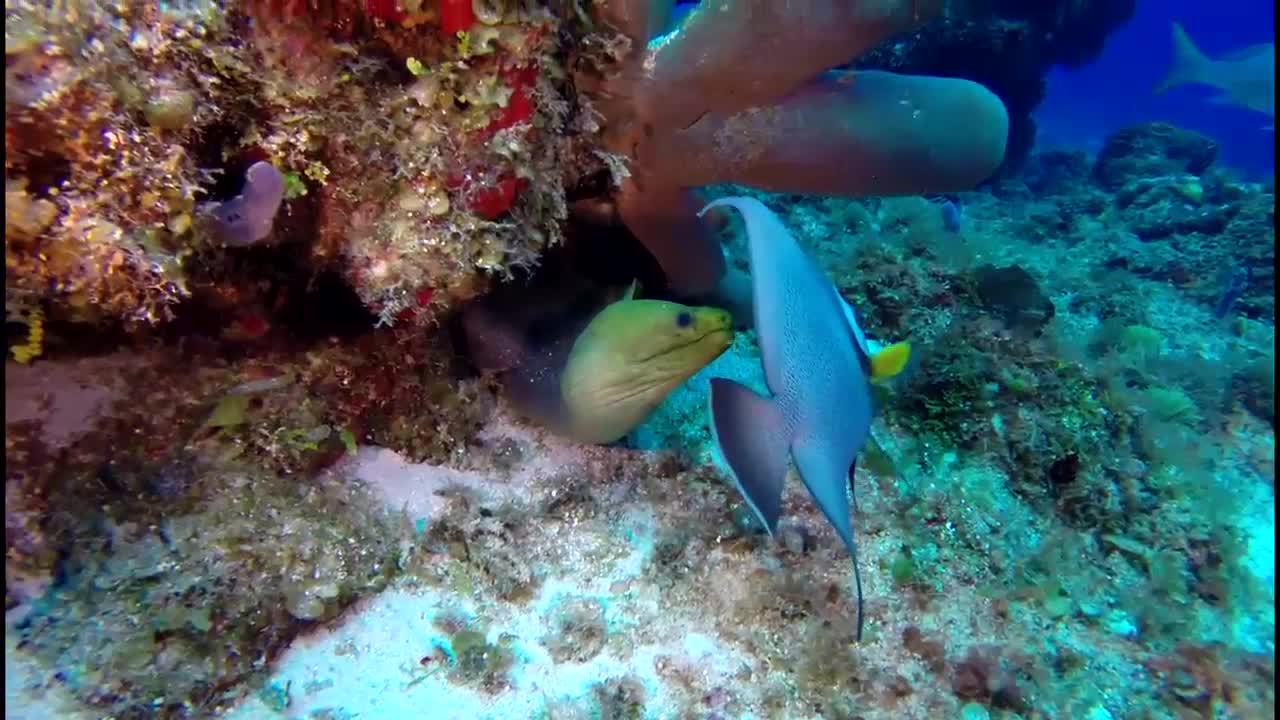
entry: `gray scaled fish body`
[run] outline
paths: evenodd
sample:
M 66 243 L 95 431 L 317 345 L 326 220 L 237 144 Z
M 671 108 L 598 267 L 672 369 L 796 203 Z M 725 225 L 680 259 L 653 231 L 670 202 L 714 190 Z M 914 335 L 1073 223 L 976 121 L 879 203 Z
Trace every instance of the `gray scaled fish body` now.
M 772 535 L 778 527 L 784 482 L 792 460 L 806 487 L 851 554 L 858 607 L 858 637 L 863 625 L 862 593 L 850 512 L 851 491 L 855 460 L 869 437 L 873 413 L 872 390 L 873 360 L 848 304 L 813 260 L 803 250 L 780 220 L 763 203 L 749 197 L 717 199 L 702 210 L 724 205 L 737 209 L 744 218 L 748 241 L 755 324 L 764 372 L 771 397 L 764 397 L 731 379 L 713 378 L 710 384 L 711 426 L 715 441 L 742 494 Z

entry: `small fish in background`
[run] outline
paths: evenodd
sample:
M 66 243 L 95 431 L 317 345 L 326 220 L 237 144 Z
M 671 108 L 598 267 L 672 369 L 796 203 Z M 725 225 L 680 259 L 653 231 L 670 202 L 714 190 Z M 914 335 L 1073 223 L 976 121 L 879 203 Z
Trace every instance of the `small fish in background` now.
M 1155 90 L 1156 94 L 1182 84 L 1203 84 L 1217 89 L 1220 93 L 1214 101 L 1245 107 L 1274 117 L 1274 81 L 1275 69 L 1274 42 L 1249 46 L 1226 54 L 1216 59 L 1207 57 L 1192 41 L 1180 24 L 1172 23 L 1173 59 L 1168 74 Z
M 1252 266 L 1241 266 L 1226 274 L 1224 280 L 1226 286 L 1213 313 L 1217 319 L 1224 319 L 1237 301 L 1253 280 Z
M 959 204 L 950 199 L 946 199 L 941 203 L 940 212 L 943 224 L 947 231 L 954 234 L 958 234 L 962 228 L 963 213 L 962 208 Z
M 260 243 L 270 235 L 276 215 L 285 196 L 285 179 L 278 169 L 268 162 L 260 161 L 250 166 L 245 173 L 245 184 L 240 194 L 227 201 L 206 204 L 205 209 L 212 221 L 213 230 L 220 241 L 229 246 L 246 247 Z
M 287 303 L 287 293 L 283 287 L 275 292 L 274 299 L 263 297 L 256 298 L 238 294 L 234 305 L 224 311 L 223 317 L 230 317 L 220 334 L 223 339 L 236 342 L 255 342 L 268 336 L 273 329 L 272 318 L 277 317 Z

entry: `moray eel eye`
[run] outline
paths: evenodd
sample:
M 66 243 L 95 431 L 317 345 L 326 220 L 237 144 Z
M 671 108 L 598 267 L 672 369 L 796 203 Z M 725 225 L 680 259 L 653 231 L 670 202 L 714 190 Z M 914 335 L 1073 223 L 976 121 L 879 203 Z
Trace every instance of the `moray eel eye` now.
M 677 315 L 676 320 L 677 326 L 682 328 L 687 327 L 692 323 L 692 315 L 688 312 L 681 312 Z

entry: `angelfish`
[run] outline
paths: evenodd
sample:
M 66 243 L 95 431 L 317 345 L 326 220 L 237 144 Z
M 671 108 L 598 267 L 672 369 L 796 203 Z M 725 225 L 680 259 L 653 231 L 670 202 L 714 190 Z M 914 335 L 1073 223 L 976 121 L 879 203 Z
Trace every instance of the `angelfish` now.
M 701 212 L 723 205 L 737 209 L 744 218 L 748 243 L 754 320 L 769 397 L 762 396 L 734 381 L 718 377 L 711 380 L 709 403 L 713 438 L 741 494 L 772 536 L 777 530 L 784 484 L 791 461 L 810 493 L 851 554 L 857 603 L 857 637 L 861 639 L 863 624 L 863 599 L 850 511 L 856 460 L 869 438 L 873 412 L 872 382 L 901 372 L 909 359 L 910 347 L 906 342 L 892 345 L 874 353 L 849 304 L 781 222 L 765 205 L 749 197 L 730 197 L 710 202 Z

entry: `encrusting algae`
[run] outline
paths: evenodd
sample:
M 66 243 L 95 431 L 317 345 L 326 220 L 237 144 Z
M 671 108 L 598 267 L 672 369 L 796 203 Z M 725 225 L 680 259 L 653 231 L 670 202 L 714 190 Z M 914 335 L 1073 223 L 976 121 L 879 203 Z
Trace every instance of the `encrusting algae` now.
M 44 318 L 43 313 L 39 308 L 35 308 L 17 317 L 25 323 L 27 330 L 27 336 L 25 342 L 20 345 L 15 345 L 10 348 L 11 354 L 16 362 L 23 364 L 28 364 L 42 353 L 44 337 Z
M 272 234 L 252 240 L 289 256 L 317 271 L 340 274 L 383 323 L 435 324 L 439 315 L 515 269 L 534 264 L 543 248 L 559 241 L 566 218 L 565 187 L 602 164 L 585 140 L 595 131 L 590 109 L 570 94 L 564 51 L 589 59 L 593 49 L 579 43 L 593 32 L 580 17 L 529 4 L 498 3 L 454 17 L 428 6 L 369 3 L 362 10 L 339 3 L 305 13 L 291 3 L 257 2 L 115 5 L 88 0 L 52 5 L 21 1 L 7 5 L 6 182 L 6 305 L 41 302 L 56 321 L 153 325 L 172 320 L 179 309 L 227 286 L 251 294 L 253 283 L 235 270 L 244 251 L 198 222 L 199 203 L 227 201 L 241 191 L 245 168 L 265 160 L 285 175 L 288 190 Z

